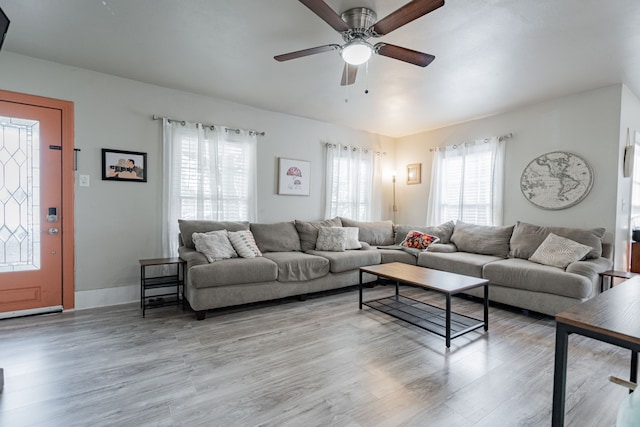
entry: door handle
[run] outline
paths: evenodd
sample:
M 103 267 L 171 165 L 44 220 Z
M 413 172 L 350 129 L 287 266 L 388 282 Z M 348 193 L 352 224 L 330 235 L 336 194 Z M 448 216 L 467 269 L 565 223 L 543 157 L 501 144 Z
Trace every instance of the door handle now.
M 53 227 L 49 229 L 48 232 L 51 235 L 57 235 L 59 233 L 59 229 L 54 227 Z

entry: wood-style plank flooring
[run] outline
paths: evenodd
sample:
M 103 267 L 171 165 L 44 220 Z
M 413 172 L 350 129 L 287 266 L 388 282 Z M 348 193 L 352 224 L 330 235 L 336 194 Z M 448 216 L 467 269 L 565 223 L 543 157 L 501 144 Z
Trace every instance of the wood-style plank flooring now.
M 4 367 L 5 385 L 0 397 L 0 426 L 399 426 L 549 426 L 551 418 L 555 325 L 552 318 L 491 306 L 489 333 L 479 330 L 453 340 L 448 351 L 442 338 L 370 309 L 358 310 L 358 292 L 353 289 L 300 301 L 293 299 L 235 309 L 210 311 L 206 320 L 197 322 L 193 313 L 169 307 L 148 311 L 145 320 L 136 304 L 0 321 L 0 367 Z M 609 373 L 628 379 L 630 352 L 586 338 L 572 336 L 569 349 L 566 426 L 612 426 L 619 403 L 627 396 L 626 390 L 607 381 Z M 481 318 L 483 305 L 476 300 L 453 298 L 454 310 Z M 443 306 L 443 295 L 403 286 L 407 295 Z M 393 293 L 392 285 L 365 289 L 365 300 Z

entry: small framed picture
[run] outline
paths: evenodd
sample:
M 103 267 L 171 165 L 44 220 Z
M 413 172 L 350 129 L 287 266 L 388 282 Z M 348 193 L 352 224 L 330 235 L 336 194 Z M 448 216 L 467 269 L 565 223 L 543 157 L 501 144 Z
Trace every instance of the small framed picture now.
M 102 180 L 142 182 L 147 182 L 147 153 L 109 149 L 102 149 Z
M 407 167 L 407 184 L 420 184 L 421 182 L 421 163 L 416 163 L 414 164 L 409 164 Z
M 279 158 L 278 173 L 278 195 L 292 195 L 309 196 L 310 192 L 310 162 L 308 161 L 283 158 Z

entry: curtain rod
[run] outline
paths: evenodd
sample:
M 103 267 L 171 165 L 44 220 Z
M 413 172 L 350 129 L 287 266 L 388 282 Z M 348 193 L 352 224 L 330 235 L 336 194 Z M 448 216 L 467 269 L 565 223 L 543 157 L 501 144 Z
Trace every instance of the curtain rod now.
M 353 151 L 361 150 L 367 153 L 371 150 L 375 155 L 380 156 L 385 156 L 388 154 L 387 153 L 364 147 L 361 147 L 341 144 L 343 149 L 344 150 L 348 150 L 349 148 Z M 336 148 L 340 144 L 336 143 L 326 142 L 322 141 L 321 144 L 324 145 L 329 148 Z
M 166 119 L 170 122 L 176 122 L 182 125 L 186 125 L 186 120 L 179 120 L 168 117 L 153 115 L 152 118 L 154 120 L 161 120 Z M 267 133 L 263 131 L 250 130 L 246 130 L 251 134 L 255 134 L 261 136 L 263 136 Z M 212 129 L 220 125 L 207 124 L 199 122 L 194 122 L 197 124 L 205 127 L 209 127 Z M 225 127 L 225 131 L 229 132 L 230 131 L 235 132 L 237 135 L 242 130 L 234 128 L 229 128 Z
M 513 133 L 509 133 L 498 137 L 499 142 L 500 141 L 505 141 L 513 137 Z M 430 148 L 429 151 L 432 152 L 445 147 L 438 147 L 436 148 Z M 457 145 L 463 145 L 461 144 L 454 144 L 451 146 L 457 147 Z M 489 139 L 490 138 L 485 138 L 484 141 L 488 141 Z

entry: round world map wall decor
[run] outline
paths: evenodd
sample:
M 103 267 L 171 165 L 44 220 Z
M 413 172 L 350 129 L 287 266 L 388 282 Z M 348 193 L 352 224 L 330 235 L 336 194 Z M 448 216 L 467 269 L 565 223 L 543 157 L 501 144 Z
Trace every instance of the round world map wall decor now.
M 526 199 L 540 208 L 552 210 L 564 209 L 575 205 L 584 199 L 592 188 L 593 180 L 593 171 L 589 164 L 581 156 L 563 151 L 556 151 L 544 154 L 531 161 L 523 171 L 520 182 L 521 190 Z

